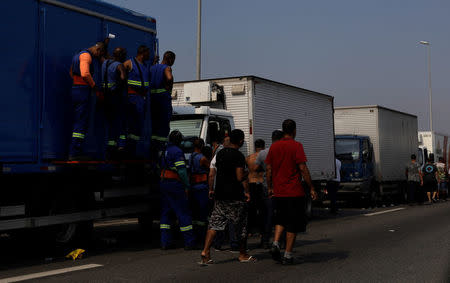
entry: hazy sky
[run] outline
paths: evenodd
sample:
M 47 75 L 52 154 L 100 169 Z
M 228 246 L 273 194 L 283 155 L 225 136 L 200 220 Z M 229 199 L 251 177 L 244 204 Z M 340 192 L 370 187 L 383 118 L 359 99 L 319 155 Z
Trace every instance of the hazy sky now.
M 251 0 L 203 0 L 202 67 L 202 78 L 211 78 L 227 76 L 254 75 L 333 95 L 337 106 L 377 104 L 418 115 L 419 119 L 419 129 L 429 129 L 427 81 L 426 47 L 417 43 L 421 40 L 429 40 L 431 44 L 434 130 L 450 134 L 450 40 L 450 0 L 316 0 L 312 1 L 300 0 L 285 1 Z M 106 1 L 156 18 L 161 53 L 168 49 L 175 51 L 178 57 L 173 71 L 176 81 L 195 79 L 196 26 L 197 0 L 107 0 Z

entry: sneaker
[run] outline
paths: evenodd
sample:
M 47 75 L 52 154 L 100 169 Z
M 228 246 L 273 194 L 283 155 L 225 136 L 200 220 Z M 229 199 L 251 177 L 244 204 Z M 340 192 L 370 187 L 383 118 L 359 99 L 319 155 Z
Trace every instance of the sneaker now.
M 281 264 L 284 265 L 293 265 L 294 263 L 294 259 L 293 257 L 289 258 L 283 257 L 281 261 Z
M 280 248 L 278 246 L 274 245 L 273 244 L 270 250 L 270 253 L 273 259 L 274 260 L 278 262 L 281 262 L 281 255 Z

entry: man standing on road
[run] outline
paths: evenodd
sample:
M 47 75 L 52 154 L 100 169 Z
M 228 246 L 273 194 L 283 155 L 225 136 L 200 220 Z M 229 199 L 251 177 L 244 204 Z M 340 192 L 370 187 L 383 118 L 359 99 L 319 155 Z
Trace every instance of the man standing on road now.
M 216 184 L 215 189 L 210 186 L 210 195 L 214 195 L 215 199 L 215 205 L 210 219 L 209 228 L 206 237 L 204 249 L 201 254 L 201 264 L 209 264 L 213 263 L 210 253 L 211 246 L 217 231 L 223 231 L 229 222 L 233 223 L 236 232 L 236 236 L 239 240 L 240 244 L 240 249 L 239 262 L 249 262 L 256 260 L 246 252 L 247 236 L 247 203 L 250 199 L 248 184 L 248 174 L 245 169 L 246 168 L 245 157 L 238 149 L 243 145 L 245 136 L 242 130 L 236 129 L 230 133 L 230 139 L 231 145 L 218 152 L 216 156 L 217 177 L 212 174 L 209 175 L 211 185 L 215 182 L 211 180 L 216 177 Z
M 439 178 L 438 191 L 438 199 L 442 199 L 446 202 L 448 191 L 448 177 L 446 165 L 444 161 L 444 158 L 440 157 L 439 158 L 439 162 L 435 163 L 438 171 Z
M 416 161 L 416 155 L 412 153 L 411 158 L 411 162 L 407 165 L 406 169 L 406 173 L 408 186 L 408 202 L 411 206 L 417 199 L 417 201 L 422 202 L 423 196 L 419 191 L 419 187 L 422 182 L 422 177 L 420 168 L 421 166 Z
M 430 153 L 427 163 L 424 167 L 422 171 L 423 177 L 421 186 L 422 185 L 424 189 L 427 193 L 428 201 L 429 205 L 436 201 L 435 199 L 437 192 L 437 187 L 439 180 L 438 170 L 437 169 L 435 165 L 433 164 L 434 160 L 434 155 Z M 432 195 L 430 194 L 433 193 Z
M 262 234 L 260 246 L 265 249 L 269 249 L 271 247 L 270 243 L 270 239 L 272 231 L 273 207 L 272 200 L 269 196 L 267 187 L 266 182 L 265 173 L 264 176 L 264 196 L 263 203 L 264 201 L 263 214 L 263 218 L 264 230 Z M 270 147 L 260 151 L 255 162 L 258 167 L 257 170 L 266 171 L 265 161 L 269 152 Z M 276 130 L 272 132 L 272 144 L 282 139 L 284 135 L 282 131 Z
M 273 243 L 271 249 L 272 258 L 277 261 L 285 265 L 293 264 L 293 257 L 292 252 L 297 233 L 306 231 L 306 226 L 307 222 L 305 210 L 306 204 L 305 195 L 305 191 L 301 184 L 302 177 L 309 187 L 311 192 L 311 196 L 314 201 L 317 197 L 308 168 L 306 164 L 307 160 L 302 144 L 294 140 L 296 133 L 296 125 L 295 121 L 288 119 L 283 122 L 282 127 L 284 134 L 284 138 L 272 145 L 265 161 L 267 170 L 266 175 L 269 194 L 273 195 L 274 201 L 275 215 L 274 219 L 275 225 L 275 234 Z M 281 258 L 280 245 L 280 239 L 283 231 L 286 231 L 286 248 L 283 259 Z
M 252 234 L 256 232 L 263 234 L 263 230 L 264 231 L 262 214 L 264 205 L 263 203 L 264 195 L 264 188 L 263 184 L 264 178 L 264 174 L 262 170 L 258 170 L 258 166 L 256 162 L 257 157 L 261 151 L 265 149 L 265 142 L 261 139 L 257 139 L 254 144 L 255 144 L 255 153 L 251 154 L 246 158 L 246 162 L 249 170 L 249 186 L 251 201 L 249 202 L 248 217 L 248 232 Z
M 330 203 L 330 213 L 333 214 L 337 214 L 338 209 L 337 208 L 337 192 L 339 188 L 341 179 L 340 174 L 341 166 L 341 162 L 340 160 L 336 158 L 335 161 L 336 174 L 336 178 L 335 178 L 328 182 L 327 187 L 327 192 L 329 197 Z
M 161 231 L 161 249 L 168 249 L 172 247 L 170 213 L 173 210 L 177 216 L 182 234 L 184 238 L 185 249 L 190 250 L 194 248 L 195 241 L 194 237 L 191 214 L 187 196 L 190 186 L 186 166 L 184 154 L 180 146 L 183 139 L 182 133 L 176 130 L 170 133 L 167 148 L 161 157 L 161 177 L 160 184 L 161 206 L 160 231 Z

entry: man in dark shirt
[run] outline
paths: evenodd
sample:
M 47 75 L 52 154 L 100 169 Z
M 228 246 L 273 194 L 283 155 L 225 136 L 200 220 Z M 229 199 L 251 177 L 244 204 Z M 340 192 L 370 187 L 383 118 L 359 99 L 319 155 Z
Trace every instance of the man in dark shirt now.
M 439 177 L 437 168 L 434 164 L 434 154 L 430 154 L 426 165 L 423 167 L 422 172 L 423 177 L 422 178 L 422 185 L 427 193 L 428 200 L 430 205 L 433 201 L 435 201 L 435 197 L 437 192 L 437 186 L 439 181 Z M 433 198 L 431 195 L 432 191 L 433 193 Z
M 283 262 L 281 264 L 293 264 L 292 250 L 297 233 L 306 231 L 306 216 L 305 212 L 306 202 L 305 198 L 306 194 L 301 182 L 302 177 L 309 187 L 312 199 L 316 199 L 316 195 L 308 168 L 306 164 L 307 159 L 303 149 L 302 144 L 294 140 L 296 133 L 296 125 L 295 121 L 288 119 L 283 122 L 282 127 L 284 134 L 284 138 L 272 145 L 265 161 L 266 165 L 266 176 L 269 195 L 273 195 L 275 214 L 274 220 L 275 224 L 275 232 L 274 241 L 271 249 L 271 253 L 274 260 Z M 283 259 L 281 257 L 279 241 L 284 230 L 286 233 L 286 248 Z
M 211 258 L 210 251 L 211 246 L 217 231 L 223 231 L 229 222 L 235 226 L 236 236 L 240 243 L 240 250 L 239 261 L 244 262 L 255 261 L 255 258 L 247 254 L 246 248 L 247 236 L 247 207 L 246 203 L 250 200 L 248 185 L 248 174 L 245 170 L 246 166 L 245 157 L 238 149 L 244 144 L 244 134 L 241 130 L 235 129 L 230 134 L 230 146 L 223 149 L 216 154 L 216 170 L 212 170 L 217 174 L 210 174 L 209 178 L 216 178 L 216 186 L 211 186 L 214 182 L 210 181 L 210 197 L 215 196 L 215 205 L 210 219 L 208 231 L 206 237 L 204 249 L 201 254 L 201 264 L 212 264 L 213 262 Z

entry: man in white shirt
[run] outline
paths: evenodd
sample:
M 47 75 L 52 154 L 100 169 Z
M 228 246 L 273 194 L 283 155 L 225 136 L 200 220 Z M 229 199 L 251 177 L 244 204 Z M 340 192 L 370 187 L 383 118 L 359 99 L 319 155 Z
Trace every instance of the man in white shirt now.
M 341 173 L 340 175 L 341 167 L 341 162 L 337 159 L 335 159 L 336 167 L 336 178 L 333 179 L 328 182 L 327 186 L 327 190 L 330 201 L 330 213 L 335 214 L 337 214 L 338 209 L 337 208 L 337 192 L 339 188 L 341 180 Z

